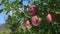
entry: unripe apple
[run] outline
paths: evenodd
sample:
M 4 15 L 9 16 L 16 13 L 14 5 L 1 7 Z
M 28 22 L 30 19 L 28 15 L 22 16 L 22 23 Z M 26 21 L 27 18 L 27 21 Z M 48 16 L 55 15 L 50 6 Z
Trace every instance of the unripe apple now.
M 32 16 L 32 20 L 31 18 L 32 22 L 32 24 L 35 26 L 39 26 L 42 21 L 42 18 L 38 17 L 38 19 L 36 16 Z
M 50 22 L 54 22 L 56 18 L 55 19 L 55 14 L 48 14 L 46 17 L 47 21 Z
M 29 8 L 29 12 L 33 15 L 35 15 L 38 11 L 38 7 L 35 5 L 31 5 Z
M 29 20 L 26 20 L 25 24 L 26 28 L 31 29 L 31 24 Z

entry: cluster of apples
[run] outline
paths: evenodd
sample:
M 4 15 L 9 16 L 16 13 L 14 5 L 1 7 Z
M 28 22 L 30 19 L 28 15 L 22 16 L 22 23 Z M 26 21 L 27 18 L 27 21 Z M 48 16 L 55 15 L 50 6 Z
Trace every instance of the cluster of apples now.
M 36 15 L 38 12 L 38 7 L 36 5 L 32 5 L 29 7 L 29 11 L 32 15 L 31 20 L 26 20 L 25 22 L 25 26 L 30 29 L 32 27 L 31 24 L 35 26 L 39 26 L 42 22 L 42 18 L 41 17 L 37 17 Z M 46 18 L 48 22 L 53 22 L 55 19 L 55 15 L 53 14 L 47 14 Z

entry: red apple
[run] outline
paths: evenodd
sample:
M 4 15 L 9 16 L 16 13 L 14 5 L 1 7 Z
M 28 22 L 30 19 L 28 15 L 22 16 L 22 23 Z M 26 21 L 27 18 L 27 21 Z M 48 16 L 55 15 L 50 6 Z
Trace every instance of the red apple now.
M 37 20 L 36 16 L 32 16 L 32 24 L 35 26 L 39 26 L 42 21 L 42 18 L 39 17 Z
M 48 22 L 52 22 L 55 21 L 55 14 L 48 14 L 46 17 L 46 18 Z
M 53 4 L 53 7 L 56 7 L 56 4 Z
M 37 13 L 38 9 L 39 8 L 35 5 L 31 5 L 29 8 L 29 12 L 33 15 L 35 15 Z
M 26 20 L 25 24 L 26 28 L 31 29 L 31 24 L 29 20 Z

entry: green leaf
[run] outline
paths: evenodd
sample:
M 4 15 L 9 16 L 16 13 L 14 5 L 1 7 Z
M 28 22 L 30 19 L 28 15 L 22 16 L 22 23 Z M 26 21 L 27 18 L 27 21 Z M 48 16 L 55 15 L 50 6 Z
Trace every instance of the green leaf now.
M 8 10 L 6 13 L 6 16 L 9 12 Z
M 2 4 L 3 3 L 7 0 L 2 0 Z
M 26 17 L 25 16 L 23 12 L 22 13 L 21 11 L 20 18 Z
M 0 13 L 4 11 L 2 10 L 0 10 Z
M 31 16 L 28 11 L 24 11 L 24 13 L 25 17 L 30 18 L 31 18 Z

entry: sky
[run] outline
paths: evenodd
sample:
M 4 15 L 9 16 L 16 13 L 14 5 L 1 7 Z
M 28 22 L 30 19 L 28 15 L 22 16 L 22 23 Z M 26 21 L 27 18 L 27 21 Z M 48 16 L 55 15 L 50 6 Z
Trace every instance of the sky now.
M 1 12 L 3 13 L 0 13 L 0 24 L 6 23 L 5 22 L 5 15 L 6 17 L 5 12 Z
M 1 14 L 0 12 L 0 24 L 6 23 L 5 22 L 5 21 L 7 18 L 6 12 L 2 12 Z M 24 4 L 22 5 L 27 5 L 28 3 L 28 1 L 27 0 L 22 2 Z M 3 9 L 4 9 L 4 5 L 0 5 L 0 10 Z M 14 2 L 16 0 L 9 0 L 9 2 Z M 1 2 L 3 0 L 0 0 L 0 4 Z M 10 11 L 10 13 L 11 13 L 11 12 Z

